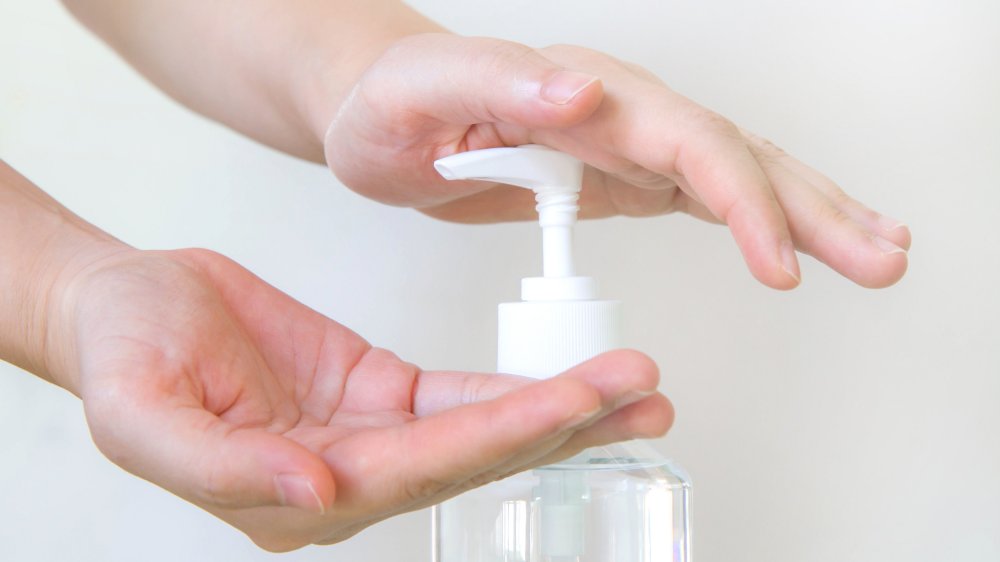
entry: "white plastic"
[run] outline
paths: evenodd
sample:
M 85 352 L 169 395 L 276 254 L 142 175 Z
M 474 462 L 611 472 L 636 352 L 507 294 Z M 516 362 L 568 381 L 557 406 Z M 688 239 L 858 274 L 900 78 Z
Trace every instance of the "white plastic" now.
M 522 279 L 522 302 L 500 304 L 498 324 L 498 371 L 536 378 L 551 377 L 600 353 L 620 347 L 621 307 L 617 301 L 597 300 L 597 284 L 593 278 L 574 275 L 572 229 L 577 220 L 579 192 L 581 188 L 583 164 L 572 156 L 538 145 L 527 145 L 514 148 L 507 147 L 481 150 L 457 154 L 435 161 L 435 167 L 446 179 L 491 181 L 528 188 L 535 192 L 540 225 L 543 233 L 543 276 Z
M 503 303 L 498 308 L 498 346 L 497 369 L 501 372 L 541 379 L 554 376 L 601 353 L 621 347 L 621 306 L 618 301 L 592 300 L 588 301 L 546 301 Z
M 518 147 L 505 147 L 464 152 L 437 160 L 434 164 L 436 170 L 445 178 L 451 180 L 476 180 L 497 182 L 531 189 L 535 193 L 540 225 L 543 231 L 543 274 L 545 278 L 572 277 L 574 273 L 572 245 L 572 228 L 577 219 L 577 202 L 582 180 L 583 164 L 572 156 L 538 145 L 525 145 Z
M 521 279 L 521 297 L 523 301 L 569 301 L 592 300 L 597 298 L 598 288 L 596 281 L 592 277 L 576 276 L 570 277 L 532 277 Z

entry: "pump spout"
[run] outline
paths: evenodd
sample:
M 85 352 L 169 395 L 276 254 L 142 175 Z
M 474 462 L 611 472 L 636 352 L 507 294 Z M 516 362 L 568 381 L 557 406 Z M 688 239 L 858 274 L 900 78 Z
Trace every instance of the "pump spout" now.
M 579 208 L 577 204 L 582 181 L 583 164 L 574 157 L 540 145 L 526 145 L 479 150 L 456 154 L 436 161 L 435 168 L 444 178 L 451 180 L 474 180 L 498 182 L 531 189 L 535 194 L 543 238 L 543 276 L 547 278 L 566 278 L 576 276 L 573 260 L 572 228 L 576 221 Z
M 562 191 L 580 192 L 583 168 L 583 163 L 571 156 L 540 145 L 524 145 L 517 147 L 506 147 L 478 150 L 460 153 L 437 160 L 434 164 L 435 168 L 446 180 L 473 180 L 490 181 L 523 187 L 535 191 L 556 189 Z

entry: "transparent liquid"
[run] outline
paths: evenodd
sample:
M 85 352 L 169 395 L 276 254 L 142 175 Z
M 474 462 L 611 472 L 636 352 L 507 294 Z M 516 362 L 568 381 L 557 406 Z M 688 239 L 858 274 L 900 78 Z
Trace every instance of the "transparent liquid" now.
M 631 442 L 592 449 L 564 462 L 525 472 L 465 493 L 434 508 L 434 562 L 691 562 L 690 541 L 690 515 L 691 485 L 684 471 L 643 442 Z

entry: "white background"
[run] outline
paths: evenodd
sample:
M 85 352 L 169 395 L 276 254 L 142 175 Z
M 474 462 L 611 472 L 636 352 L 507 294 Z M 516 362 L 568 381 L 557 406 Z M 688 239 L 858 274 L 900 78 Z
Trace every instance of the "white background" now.
M 564 42 L 593 46 L 650 68 L 679 90 L 772 140 L 832 176 L 857 198 L 910 224 L 914 239 L 907 278 L 887 291 L 862 290 L 809 258 L 803 258 L 803 286 L 792 293 L 776 293 L 752 281 L 726 231 L 682 216 L 593 222 L 580 227 L 582 269 L 600 278 L 606 294 L 627 301 L 630 342 L 658 360 L 679 416 L 674 431 L 656 445 L 684 464 L 695 479 L 695 556 L 701 561 L 1000 561 L 1000 234 L 1000 4 L 996 0 L 799 2 L 722 0 L 468 1 L 418 0 L 413 5 L 462 33 L 500 36 L 536 45 Z M 0 155 L 81 215 L 136 246 L 151 248 L 202 246 L 220 250 L 299 299 L 422 366 L 490 370 L 494 355 L 495 302 L 515 298 L 518 278 L 537 270 L 537 232 L 529 225 L 461 227 L 369 202 L 342 188 L 324 169 L 276 154 L 184 110 L 154 90 L 75 24 L 55 2 L 0 0 Z M 396 518 L 335 547 L 311 548 L 280 556 L 259 551 L 237 531 L 104 460 L 91 444 L 77 399 L 7 365 L 0 366 L 0 561 L 428 561 L 429 527 L 425 512 Z

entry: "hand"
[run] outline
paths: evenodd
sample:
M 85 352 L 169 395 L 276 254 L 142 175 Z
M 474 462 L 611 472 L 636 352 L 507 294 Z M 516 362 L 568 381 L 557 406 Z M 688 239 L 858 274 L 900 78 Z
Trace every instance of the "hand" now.
M 474 182 L 447 182 L 438 176 L 431 165 L 435 159 L 465 150 L 538 143 L 568 152 L 588 163 L 581 200 L 581 215 L 589 218 L 616 215 L 645 216 L 681 211 L 706 220 L 728 224 L 755 278 L 773 288 L 788 289 L 798 285 L 800 274 L 795 249 L 811 255 L 865 287 L 883 287 L 894 283 L 906 272 L 910 233 L 902 223 L 874 212 L 848 196 L 830 180 L 767 141 L 738 128 L 723 117 L 675 93 L 648 71 L 595 51 L 566 45 L 537 50 L 501 40 L 424 33 L 399 40 L 369 67 L 343 101 L 324 138 L 327 163 L 345 185 L 374 200 L 417 208 L 432 216 L 466 223 L 526 219 L 534 216 L 531 194 L 518 188 Z
M 673 410 L 665 397 L 655 392 L 659 375 L 652 361 L 635 352 L 607 353 L 549 381 L 533 382 L 511 376 L 423 371 L 384 350 L 373 348 L 357 335 L 279 292 L 227 258 L 204 250 L 146 252 L 127 249 L 105 255 L 55 283 L 58 304 L 49 325 L 47 362 L 62 384 L 82 397 L 93 438 L 103 453 L 120 466 L 196 504 L 247 533 L 259 546 L 276 551 L 343 540 L 369 525 L 396 514 L 424 507 L 501 477 L 570 456 L 588 447 L 640 436 L 661 436 L 672 422 Z

